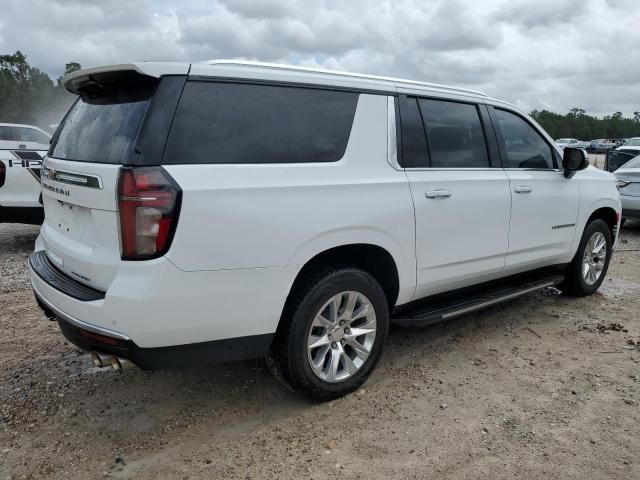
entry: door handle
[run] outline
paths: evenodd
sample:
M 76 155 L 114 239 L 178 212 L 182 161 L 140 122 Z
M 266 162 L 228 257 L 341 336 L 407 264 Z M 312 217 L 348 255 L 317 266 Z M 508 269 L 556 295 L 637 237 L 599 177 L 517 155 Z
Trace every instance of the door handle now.
M 528 193 L 532 192 L 533 188 L 532 186 L 528 185 L 518 185 L 514 187 L 514 192 L 517 193 Z
M 443 198 L 447 198 L 452 196 L 453 192 L 450 190 L 446 189 L 442 189 L 440 190 L 433 190 L 425 192 L 425 197 L 429 199 Z
M 26 149 L 27 147 L 27 145 L 25 144 L 19 144 L 18 148 L 19 147 L 21 149 Z

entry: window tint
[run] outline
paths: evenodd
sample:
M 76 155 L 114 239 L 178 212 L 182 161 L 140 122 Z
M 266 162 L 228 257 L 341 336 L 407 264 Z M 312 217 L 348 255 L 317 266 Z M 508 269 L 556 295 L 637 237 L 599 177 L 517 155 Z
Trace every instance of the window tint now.
M 428 141 L 432 168 L 485 168 L 490 166 L 482 125 L 478 111 L 475 105 L 454 102 L 425 99 L 420 99 L 419 102 Z
M 503 110 L 495 109 L 495 115 L 502 138 L 503 146 L 506 158 L 502 158 L 503 168 L 555 168 L 554 165 L 551 147 L 535 129 L 527 122 L 519 116 Z
M 95 102 L 87 98 L 80 98 L 71 109 L 65 119 L 53 148 L 52 157 L 68 160 L 115 164 L 122 163 L 132 151 L 139 128 L 148 106 L 149 100 L 131 101 L 132 102 L 114 100 L 113 103 L 100 100 Z
M 13 134 L 13 127 L 4 126 L 0 126 L 0 141 L 15 141 L 15 138 Z
M 22 142 L 33 142 L 47 145 L 49 142 L 49 137 L 37 130 L 31 128 L 19 127 L 15 128 L 17 139 L 17 141 Z
M 416 98 L 408 98 L 400 95 L 399 99 L 401 123 L 402 141 L 402 167 L 407 168 L 421 168 L 429 167 L 428 153 L 425 135 L 421 117 Z
M 358 97 L 357 93 L 293 87 L 207 82 L 188 82 L 183 93 L 170 134 L 164 159 L 166 164 L 195 163 L 234 164 L 271 163 L 332 162 L 339 160 L 344 155 L 353 121 Z

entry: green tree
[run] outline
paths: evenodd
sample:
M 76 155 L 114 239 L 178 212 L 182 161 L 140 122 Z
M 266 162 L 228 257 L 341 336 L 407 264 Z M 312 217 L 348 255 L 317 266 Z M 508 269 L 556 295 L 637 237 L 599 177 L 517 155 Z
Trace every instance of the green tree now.
M 625 118 L 620 111 L 600 118 L 593 116 L 587 115 L 585 110 L 576 107 L 570 110 L 567 114 L 563 115 L 543 110 L 535 110 L 531 112 L 531 116 L 554 138 L 568 137 L 586 140 L 601 138 L 625 138 L 635 136 L 640 136 L 640 112 L 634 112 L 633 118 Z
M 48 75 L 38 69 L 29 65 L 26 56 L 20 50 L 12 54 L 0 55 L 0 122 L 34 124 L 49 130 L 52 124 L 58 123 L 72 102 L 74 97 L 63 88 L 59 80 L 55 84 Z M 65 74 L 80 69 L 80 65 L 74 61 L 65 65 Z

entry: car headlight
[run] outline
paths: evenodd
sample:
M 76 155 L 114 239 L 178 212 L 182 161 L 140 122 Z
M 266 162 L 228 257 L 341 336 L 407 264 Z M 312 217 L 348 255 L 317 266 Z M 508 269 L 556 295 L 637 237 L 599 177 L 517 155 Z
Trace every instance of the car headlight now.
M 632 182 L 621 180 L 617 180 L 616 183 L 616 185 L 619 190 L 625 187 L 630 183 Z

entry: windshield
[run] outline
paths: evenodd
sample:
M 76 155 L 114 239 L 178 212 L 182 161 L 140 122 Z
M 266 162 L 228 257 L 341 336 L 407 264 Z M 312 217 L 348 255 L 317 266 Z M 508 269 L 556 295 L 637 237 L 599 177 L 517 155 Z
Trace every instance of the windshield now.
M 627 140 L 624 144 L 624 146 L 640 146 L 640 138 L 634 138 Z
M 560 138 L 562 139 L 558 139 L 557 138 L 556 143 L 569 143 L 571 139 L 565 138 Z

